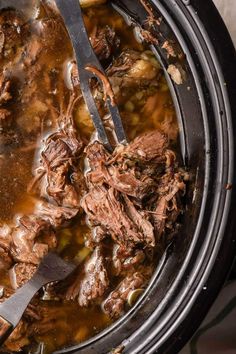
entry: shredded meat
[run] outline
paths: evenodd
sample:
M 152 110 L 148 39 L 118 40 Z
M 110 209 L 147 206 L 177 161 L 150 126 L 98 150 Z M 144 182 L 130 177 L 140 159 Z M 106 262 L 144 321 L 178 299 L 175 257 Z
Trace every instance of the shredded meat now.
M 165 163 L 166 158 L 165 157 L 165 152 L 167 148 L 167 141 L 166 136 L 157 130 L 147 133 L 142 135 L 138 137 L 130 144 L 127 147 L 123 153 L 130 159 L 137 159 L 141 162 L 145 163 L 149 162 L 158 163 Z
M 123 100 L 126 95 L 129 96 L 131 90 L 136 90 L 138 85 L 140 89 L 144 88 L 147 89 L 151 87 L 156 87 L 158 83 L 158 78 L 160 74 L 160 69 L 153 65 L 149 58 L 142 57 L 140 53 L 136 51 L 127 49 L 128 50 L 123 51 L 119 57 L 114 60 L 110 67 L 106 70 L 109 80 L 111 83 L 113 90 L 116 94 L 116 102 L 123 102 Z
M 36 216 L 32 215 L 33 216 L 24 217 L 20 218 L 19 222 L 19 226 L 13 231 L 12 236 L 11 254 L 15 261 L 26 263 L 38 264 L 42 258 L 48 251 L 48 245 L 37 241 L 44 232 L 49 232 L 50 228 L 50 224 Z
M 85 263 L 82 276 L 79 276 L 68 290 L 66 296 L 68 300 L 77 298 L 80 306 L 88 306 L 91 301 L 96 299 L 102 296 L 109 285 L 109 281 L 107 271 L 105 267 L 105 262 L 104 257 L 102 253 L 101 247 L 97 246 L 95 249 L 90 259 Z
M 133 247 L 137 244 L 142 243 L 154 246 L 155 242 L 153 228 L 148 220 L 143 220 L 145 226 L 140 227 L 140 219 L 142 219 L 140 214 L 137 218 L 138 211 L 134 211 L 135 207 L 130 200 L 129 205 L 126 204 L 127 208 L 132 209 L 132 212 L 136 215 L 136 220 L 132 220 L 132 214 L 130 219 L 125 209 L 125 205 L 122 203 L 120 194 L 112 188 L 106 190 L 105 187 L 95 187 L 87 194 L 86 194 L 81 203 L 89 219 L 90 225 L 101 225 L 111 236 L 115 242 L 123 246 Z
M 10 270 L 10 274 L 11 284 L 14 290 L 22 286 L 27 281 L 32 277 L 36 270 L 36 266 L 32 264 L 24 263 L 18 263 L 13 266 L 14 267 Z
M 86 151 L 91 169 L 87 176 L 88 180 L 93 184 L 98 184 L 105 183 L 125 194 L 141 199 L 154 191 L 156 187 L 154 178 L 150 176 L 150 170 L 146 170 L 143 174 L 140 168 L 144 167 L 147 169 L 148 163 L 151 163 L 153 168 L 152 174 L 157 173 L 157 169 L 163 168 L 167 157 L 165 156 L 167 145 L 166 137 L 158 131 L 153 131 L 155 132 L 147 133 L 137 138 L 126 147 L 122 148 L 118 148 L 112 156 L 107 153 L 102 145 L 97 142 L 87 147 Z
M 91 38 L 90 38 L 92 46 L 95 52 L 99 59 L 100 60 L 106 60 L 110 58 L 116 52 L 120 45 L 120 41 L 116 34 L 114 30 L 108 26 L 103 27 L 105 28 L 98 28 L 97 27 L 96 32 L 93 32 Z
M 38 205 L 38 213 L 43 219 L 48 220 L 53 227 L 56 228 L 66 224 L 78 214 L 78 209 L 74 208 L 64 207 L 58 206 L 48 203 L 43 202 Z
M 72 95 L 66 114 L 59 117 L 60 126 L 61 126 L 59 131 L 49 136 L 46 141 L 44 149 L 41 154 L 42 160 L 41 165 L 38 170 L 38 177 L 37 174 L 31 186 L 31 190 L 39 182 L 41 182 L 39 186 L 40 196 L 48 199 L 49 202 L 55 203 L 60 207 L 67 209 L 68 208 L 75 208 L 79 209 L 79 200 L 81 191 L 78 191 L 71 178 L 72 174 L 75 179 L 78 157 L 81 151 L 83 145 L 82 142 L 78 136 L 72 119 L 72 111 L 75 101 Z
M 22 51 L 23 42 L 28 33 L 28 29 L 24 22 L 23 17 L 21 14 L 13 9 L 5 9 L 0 11 L 0 58 L 3 59 L 8 60 L 14 55 L 16 59 L 18 57 L 18 53 Z
M 0 77 L 0 104 L 5 103 L 11 99 L 12 97 L 10 91 L 10 80 L 8 80 L 3 73 Z
M 113 272 L 117 277 L 117 275 L 121 275 L 121 273 L 126 273 L 127 271 L 131 271 L 135 269 L 135 267 L 143 263 L 146 257 L 146 255 L 144 251 L 139 249 L 127 249 L 116 244 L 115 244 L 113 248 L 112 263 L 114 270 L 113 268 Z
M 115 290 L 111 292 L 107 299 L 104 302 L 103 306 L 105 313 L 107 313 L 110 317 L 115 318 L 119 317 L 124 311 L 127 300 L 130 292 L 136 289 L 145 287 L 146 280 L 145 277 L 140 273 L 136 272 L 134 273 L 129 275 L 123 280 L 121 282 Z

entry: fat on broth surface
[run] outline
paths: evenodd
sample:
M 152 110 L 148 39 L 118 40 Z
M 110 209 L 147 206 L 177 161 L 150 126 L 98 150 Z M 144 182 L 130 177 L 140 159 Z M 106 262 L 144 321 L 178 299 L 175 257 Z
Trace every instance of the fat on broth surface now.
M 10 45 L 5 55 L 0 57 L 1 70 L 3 70 L 11 83 L 11 99 L 2 105 L 11 112 L 7 123 L 3 122 L 0 128 L 0 224 L 12 225 L 20 215 L 26 215 L 34 212 L 37 199 L 29 189 L 40 155 L 42 145 L 48 135 L 55 131 L 59 112 L 67 107 L 70 95 L 72 63 L 74 59 L 71 44 L 65 29 L 58 19 L 58 15 L 49 7 L 38 1 L 17 1 L 3 0 L 0 11 L 0 25 L 6 12 L 11 11 L 12 21 L 19 21 L 19 29 L 10 37 L 4 40 Z M 137 41 L 132 28 L 127 25 L 121 16 L 107 4 L 96 7 L 91 7 L 84 10 L 85 22 L 90 36 L 97 27 L 110 25 L 120 39 L 120 46 L 114 56 L 118 57 L 121 52 L 130 49 L 140 52 L 146 64 L 145 68 L 140 60 L 140 67 L 133 67 L 132 78 L 145 75 L 157 83 L 147 88 L 143 88 L 136 84 L 125 90 L 118 100 L 119 109 L 128 138 L 132 140 L 142 133 L 157 129 L 162 129 L 168 132 L 170 143 L 177 148 L 178 126 L 173 105 L 166 81 L 157 61 L 145 45 Z M 81 308 L 76 302 L 66 302 L 47 299 L 46 295 L 41 292 L 40 306 L 45 317 L 38 327 L 37 319 L 31 323 L 32 334 L 20 343 L 25 353 L 29 353 L 31 346 L 36 348 L 38 343 L 44 343 L 43 353 L 50 353 L 56 349 L 83 341 L 96 334 L 113 322 L 102 310 L 100 304 L 91 305 L 87 308 Z M 83 260 L 92 252 L 84 246 L 84 236 L 89 230 L 84 216 L 80 214 L 70 225 L 57 231 L 58 244 L 57 250 L 65 258 L 70 259 L 79 258 Z M 88 143 L 94 131 L 92 122 L 82 98 L 76 105 L 73 114 L 80 136 Z M 49 24 L 49 29 L 44 38 L 44 50 L 40 52 L 36 61 L 37 43 L 34 39 L 42 30 L 42 21 L 49 21 L 51 17 L 56 20 Z M 0 287 L 11 287 L 10 271 L 0 270 Z M 25 45 L 31 45 L 30 51 L 32 55 L 27 66 L 21 64 L 28 58 L 24 56 Z M 19 348 L 19 340 L 8 344 L 8 351 L 13 352 Z M 117 284 L 119 279 L 115 279 L 112 288 Z M 80 95 L 78 86 L 75 94 Z M 7 128 L 7 136 L 3 133 Z M 81 166 L 84 163 L 81 157 Z

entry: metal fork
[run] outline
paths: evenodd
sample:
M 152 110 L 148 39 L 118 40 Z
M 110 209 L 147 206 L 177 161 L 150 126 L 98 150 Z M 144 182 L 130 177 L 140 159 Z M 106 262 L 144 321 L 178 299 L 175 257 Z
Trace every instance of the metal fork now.
M 89 40 L 83 19 L 79 0 L 56 0 L 57 7 L 61 14 L 73 45 L 78 68 L 80 83 L 80 87 L 98 135 L 98 139 L 102 142 L 107 149 L 112 150 L 112 148 L 97 108 L 96 103 L 90 89 L 90 79 L 95 78 L 102 84 L 101 76 L 105 77 L 109 85 L 109 83 L 106 74 L 94 52 Z M 126 144 L 127 141 L 118 108 L 111 96 L 108 95 L 105 99 L 107 107 L 110 113 L 113 122 L 118 144 Z
M 17 325 L 29 303 L 33 297 L 38 291 L 41 287 L 49 283 L 62 280 L 64 279 L 71 273 L 76 269 L 76 265 L 66 262 L 54 253 L 50 252 L 49 254 L 44 257 L 39 266 L 36 272 L 30 280 L 24 285 L 20 288 L 9 298 L 3 302 L 0 306 L 0 345 L 2 345 Z

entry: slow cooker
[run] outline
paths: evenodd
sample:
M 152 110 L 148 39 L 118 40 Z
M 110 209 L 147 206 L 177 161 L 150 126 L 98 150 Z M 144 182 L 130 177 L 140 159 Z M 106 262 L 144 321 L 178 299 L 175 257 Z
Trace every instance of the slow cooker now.
M 193 334 L 203 319 L 217 295 L 225 280 L 230 269 L 235 252 L 236 235 L 235 230 L 236 219 L 235 215 L 235 141 L 236 95 L 236 55 L 229 35 L 216 9 L 211 0 L 153 0 L 149 2 L 153 10 L 153 14 L 161 23 L 152 33 L 159 43 L 149 45 L 165 71 L 179 120 L 181 151 L 183 162 L 190 174 L 190 179 L 186 201 L 187 209 L 182 219 L 182 227 L 176 239 L 166 250 L 146 291 L 136 304 L 126 315 L 95 337 L 79 345 L 62 350 L 56 353 L 105 354 L 118 347 L 117 352 L 126 354 L 177 353 Z M 115 0 L 111 3 L 137 31 L 145 27 L 148 14 L 147 10 L 139 0 Z M 169 65 L 177 66 L 183 75 L 183 82 L 180 86 L 168 74 Z M 173 56 L 168 53 L 162 44 L 167 39 L 178 55 Z

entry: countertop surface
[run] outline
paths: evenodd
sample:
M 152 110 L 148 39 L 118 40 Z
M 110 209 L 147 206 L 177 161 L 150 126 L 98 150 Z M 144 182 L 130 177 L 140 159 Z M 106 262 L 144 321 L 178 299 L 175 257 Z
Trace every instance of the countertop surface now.
M 233 40 L 235 46 L 236 48 L 236 0 L 213 0 L 225 22 L 227 26 Z

